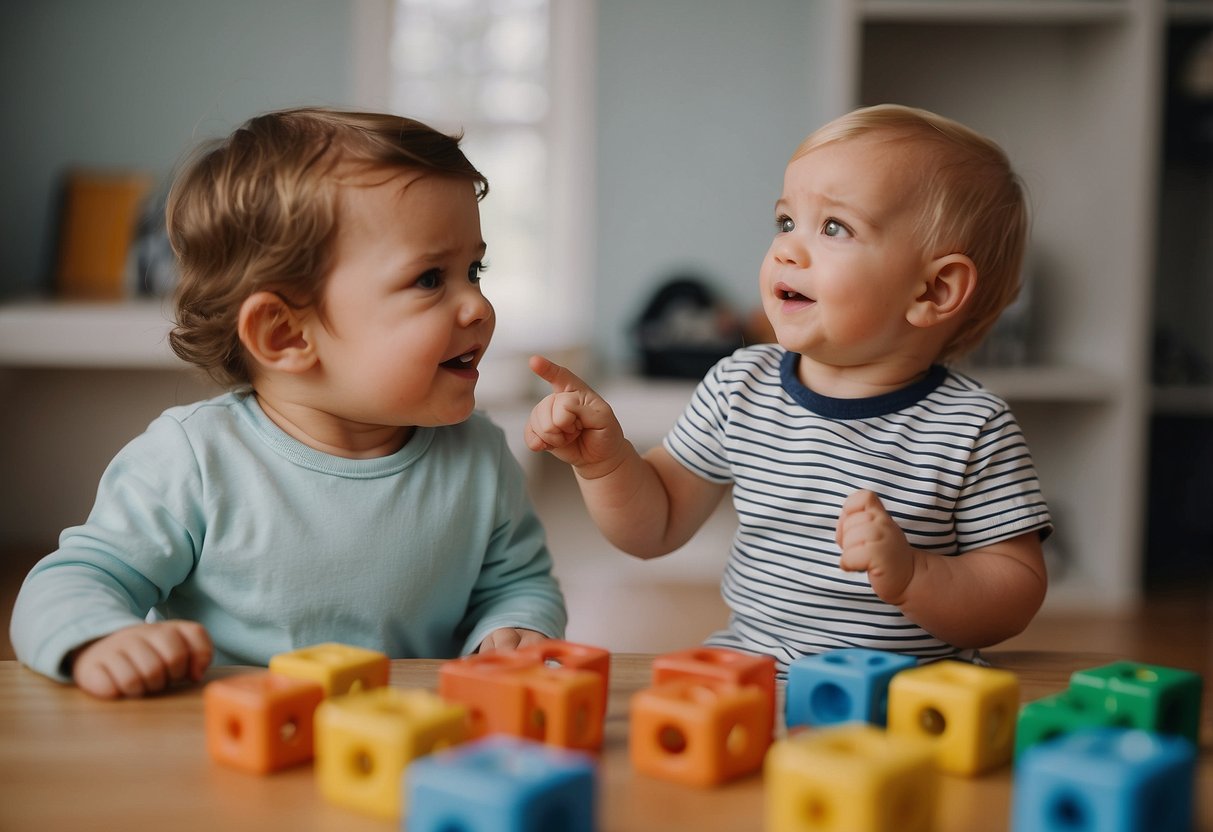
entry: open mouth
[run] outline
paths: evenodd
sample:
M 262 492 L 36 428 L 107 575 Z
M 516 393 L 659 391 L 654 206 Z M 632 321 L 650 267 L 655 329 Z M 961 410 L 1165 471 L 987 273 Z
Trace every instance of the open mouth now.
M 774 288 L 774 292 L 777 298 L 784 301 L 790 301 L 811 302 L 814 300 L 793 289 L 782 283 L 777 283 Z
M 468 352 L 458 355 L 441 363 L 439 366 L 449 369 L 462 370 L 469 370 L 475 368 L 475 360 L 477 356 L 477 351 L 473 350 Z

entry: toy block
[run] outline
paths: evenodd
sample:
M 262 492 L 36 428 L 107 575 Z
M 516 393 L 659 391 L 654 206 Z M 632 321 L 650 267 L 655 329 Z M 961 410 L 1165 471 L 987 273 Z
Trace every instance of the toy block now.
M 764 769 L 766 832 L 927 832 L 934 829 L 939 786 L 933 743 L 918 738 L 893 735 L 869 723 L 853 722 L 800 733 L 776 742 L 767 753 Z
M 429 691 L 381 687 L 324 701 L 317 710 L 315 769 L 319 790 L 329 802 L 389 819 L 397 818 L 401 812 L 401 776 L 411 761 L 466 740 L 466 712 L 462 706 L 445 702 Z
M 555 639 L 551 639 L 526 646 L 514 652 L 532 657 L 545 666 L 595 672 L 600 676 L 604 711 L 609 691 L 610 661 L 610 652 L 604 649 Z
M 276 673 L 317 682 L 323 686 L 326 696 L 336 696 L 388 685 L 390 670 L 390 661 L 387 655 L 380 652 L 338 643 L 323 643 L 272 656 L 269 663 L 269 670 Z
M 1190 671 L 1129 661 L 1119 661 L 1104 666 L 1073 672 L 1070 681 L 1070 689 L 1075 697 L 1093 705 L 1102 706 L 1122 718 L 1125 724 L 1143 730 L 1180 735 L 1199 745 L 1200 706 L 1203 680 L 1199 674 Z
M 205 731 L 208 753 L 218 762 L 254 773 L 264 774 L 309 761 L 313 758 L 314 714 L 325 695 L 320 684 L 263 671 L 227 677 L 208 683 L 203 690 Z
M 596 811 L 594 764 L 587 755 L 498 735 L 420 760 L 410 766 L 406 775 L 409 832 L 548 832 L 594 832 Z
M 698 647 L 685 650 L 666 653 L 655 658 L 652 665 L 652 686 L 658 686 L 668 681 L 683 679 L 729 682 L 740 686 L 753 686 L 762 692 L 769 711 L 769 734 L 774 732 L 776 663 L 772 656 L 751 654 L 724 648 Z
M 1102 727 L 1132 727 L 1124 715 L 1105 707 L 1103 703 L 1093 703 L 1077 696 L 1071 689 L 1027 703 L 1021 708 L 1017 723 L 1015 745 L 1015 756 L 1017 760 L 1030 746 L 1070 733 L 1081 728 Z
M 887 723 L 888 685 L 894 674 L 918 664 L 914 657 L 888 652 L 857 648 L 846 648 L 798 658 L 789 665 L 785 701 L 785 724 L 789 729 L 802 726 L 821 726 L 854 721 L 864 721 L 881 727 Z
M 769 723 L 769 704 L 757 686 L 739 686 L 730 682 L 685 678 L 671 681 L 637 692 L 630 701 L 629 756 L 634 769 L 650 776 L 692 786 L 712 786 L 758 770 L 771 741 Z
M 937 747 L 937 763 L 944 772 L 967 776 L 977 775 L 1009 762 L 1012 758 L 1016 719 L 1019 707 L 1019 689 L 1017 677 L 1008 671 L 966 664 L 958 661 L 942 661 L 901 671 L 889 683 L 888 730 L 893 733 L 934 739 Z
M 1016 764 L 1012 814 L 1012 832 L 1071 832 L 1075 830 L 1097 830 L 1107 832 L 1189 832 L 1193 827 L 1196 747 L 1186 738 L 1123 728 L 1086 728 L 1028 749 Z
M 600 675 L 595 671 L 547 667 L 533 655 L 516 651 L 473 655 L 442 663 L 439 673 L 439 693 L 444 699 L 464 705 L 469 712 L 469 736 L 475 739 L 494 733 L 502 733 L 569 748 L 596 749 L 602 744 L 606 692 Z

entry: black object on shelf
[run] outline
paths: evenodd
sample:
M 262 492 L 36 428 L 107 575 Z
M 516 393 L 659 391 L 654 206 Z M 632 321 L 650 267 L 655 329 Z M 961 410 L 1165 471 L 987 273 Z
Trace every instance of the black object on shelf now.
M 648 303 L 633 328 L 640 359 L 640 373 L 647 377 L 701 379 L 714 364 L 743 345 L 742 329 L 735 314 L 715 296 L 701 277 L 690 273 L 673 275 L 661 286 Z

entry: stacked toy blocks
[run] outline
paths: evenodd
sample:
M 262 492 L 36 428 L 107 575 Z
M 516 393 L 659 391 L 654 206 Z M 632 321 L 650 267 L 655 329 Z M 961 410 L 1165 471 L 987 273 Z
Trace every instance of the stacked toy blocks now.
M 368 689 L 386 684 L 389 661 L 385 654 L 346 645 L 324 644 L 272 657 L 269 670 L 228 677 L 209 683 L 204 690 L 204 715 L 208 750 L 215 761 L 254 773 L 265 774 L 312 760 L 314 755 L 314 721 L 316 712 L 324 697 L 356 687 Z
M 646 775 L 694 786 L 712 786 L 758 770 L 772 741 L 775 701 L 775 662 L 770 656 L 757 656 L 719 648 L 698 648 L 666 654 L 654 660 L 652 686 L 633 695 L 630 705 L 629 753 L 633 767 Z
M 790 730 L 802 727 L 831 725 L 861 720 L 877 726 L 887 725 L 888 685 L 896 674 L 916 665 L 916 658 L 887 652 L 858 648 L 845 648 L 799 658 L 789 664 L 785 700 L 785 725 Z
M 862 721 L 801 732 L 775 743 L 768 752 L 764 768 L 766 832 L 926 832 L 933 830 L 939 786 L 932 742 L 895 735 Z
M 963 776 L 977 776 L 1008 763 L 1012 759 L 1019 698 L 1018 678 L 1012 672 L 947 660 L 900 671 L 889 682 L 888 731 L 893 734 L 933 740 L 936 748 L 936 763 L 942 772 Z
M 1185 737 L 1193 743 L 1198 743 L 1199 720 L 1203 681 L 1200 675 L 1189 671 L 1129 661 L 1119 661 L 1107 665 L 1072 673 L 1068 690 L 1024 705 L 1019 715 L 1016 751 L 1017 756 L 1033 745 L 1083 728 L 1104 727 L 1124 727 Z
M 446 700 L 462 704 L 468 709 L 471 739 L 501 733 L 571 749 L 596 750 L 602 745 L 609 673 L 609 652 L 598 648 L 552 640 L 510 652 L 478 654 L 442 663 L 439 675 L 439 693 Z
M 1099 830 L 1103 832 L 1188 832 L 1192 829 L 1196 747 L 1184 737 L 1146 732 L 1131 728 L 1080 728 L 1059 738 L 1030 747 L 1018 761 L 1012 815 L 1012 832 L 1071 832 L 1075 830 Z
M 594 832 L 596 807 L 594 764 L 587 755 L 506 736 L 496 736 L 469 743 L 451 751 L 420 760 L 409 767 L 407 776 L 408 832 L 452 832 L 458 830 L 481 832 L 538 832 L 549 829 L 564 832 Z

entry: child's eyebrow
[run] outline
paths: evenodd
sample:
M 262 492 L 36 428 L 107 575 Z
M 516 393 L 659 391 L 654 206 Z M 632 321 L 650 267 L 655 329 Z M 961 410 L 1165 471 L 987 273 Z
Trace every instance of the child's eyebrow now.
M 419 254 L 414 260 L 414 262 L 423 263 L 435 263 L 458 255 L 463 251 L 462 247 L 455 246 L 447 248 L 438 249 Z M 487 251 L 487 244 L 482 241 L 472 250 L 477 258 L 482 258 Z

